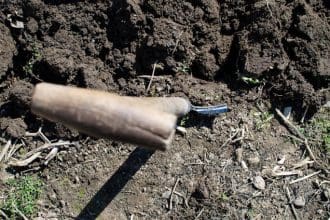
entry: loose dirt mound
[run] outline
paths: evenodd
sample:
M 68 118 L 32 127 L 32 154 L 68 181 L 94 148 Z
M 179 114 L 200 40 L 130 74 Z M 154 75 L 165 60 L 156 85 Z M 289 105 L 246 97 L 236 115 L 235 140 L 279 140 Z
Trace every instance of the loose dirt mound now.
M 275 184 L 265 191 L 260 201 L 249 181 L 255 174 L 260 173 L 263 166 L 270 166 L 278 158 L 270 153 L 279 143 L 288 150 L 276 149 L 275 152 L 285 154 L 290 151 L 293 161 L 298 154 L 292 144 L 287 144 L 280 133 L 285 131 L 274 129 L 282 126 L 273 122 L 273 127 L 256 134 L 254 141 L 232 144 L 233 149 L 218 149 L 232 133 L 230 129 L 236 129 L 247 123 L 252 133 L 257 132 L 253 124 L 248 121 L 257 110 L 254 103 L 269 103 L 262 108 L 264 112 L 272 108 L 293 107 L 296 118 L 300 119 L 307 108 L 307 118 L 313 115 L 325 102 L 329 96 L 330 68 L 330 6 L 328 1 L 310 0 L 251 1 L 207 0 L 168 1 L 158 0 L 68 1 L 38 0 L 16 1 L 2 0 L 0 4 L 1 9 L 0 36 L 0 98 L 1 110 L 0 127 L 4 137 L 22 138 L 26 130 L 33 131 L 42 126 L 48 138 L 81 140 L 86 137 L 57 124 L 51 123 L 35 117 L 29 110 L 30 95 L 34 84 L 42 81 L 93 88 L 135 96 L 186 96 L 196 105 L 217 104 L 225 101 L 233 111 L 223 121 L 192 117 L 187 121 L 189 127 L 187 137 L 178 137 L 174 146 L 182 153 L 169 152 L 170 156 L 154 156 L 151 163 L 135 177 L 135 182 L 128 186 L 131 191 L 116 200 L 114 211 L 110 216 L 119 218 L 133 213 L 146 217 L 161 217 L 166 211 L 166 203 L 159 193 L 169 189 L 158 186 L 172 186 L 176 176 L 180 176 L 180 189 L 185 190 L 187 196 L 175 194 L 177 208 L 168 212 L 169 216 L 192 217 L 199 214 L 208 218 L 214 216 L 231 218 L 232 213 L 238 218 L 255 216 L 250 210 L 260 213 L 260 209 L 267 208 L 261 216 L 286 216 L 283 203 L 286 194 L 273 195 L 281 184 Z M 93 140 L 84 142 L 84 150 L 75 149 L 69 154 L 65 153 L 52 165 L 41 172 L 44 177 L 53 178 L 56 184 L 49 185 L 51 203 L 55 205 L 54 211 L 62 210 L 78 215 L 99 186 L 106 181 L 103 176 L 111 174 L 131 151 L 121 149 L 121 144 Z M 235 148 L 245 148 L 249 159 L 266 157 L 270 160 L 256 164 L 251 163 L 252 171 L 242 171 L 239 164 L 229 160 L 235 153 Z M 133 174 L 130 162 L 114 175 L 119 179 L 118 191 L 110 191 L 110 200 L 101 201 L 107 205 L 125 185 L 126 172 Z M 312 216 L 319 210 L 325 210 L 323 206 L 312 201 L 301 213 Z M 73 183 L 77 185 L 82 195 L 72 199 L 65 189 Z M 139 152 L 132 156 L 139 168 L 151 155 Z M 16 29 L 7 18 L 9 14 L 24 23 L 24 29 Z M 146 88 L 154 65 L 157 66 L 153 83 L 147 94 Z M 88 208 L 103 210 L 96 205 L 92 204 Z M 150 179 L 143 179 L 144 171 Z M 301 190 L 307 192 L 311 184 Z M 263 138 L 270 131 L 271 137 Z M 92 166 L 87 161 L 95 161 Z M 97 185 L 88 190 L 91 184 Z M 79 203 L 68 204 L 74 200 Z M 262 143 L 270 146 L 261 147 Z M 86 169 L 81 164 L 86 162 Z M 88 215 L 93 216 L 93 209 Z

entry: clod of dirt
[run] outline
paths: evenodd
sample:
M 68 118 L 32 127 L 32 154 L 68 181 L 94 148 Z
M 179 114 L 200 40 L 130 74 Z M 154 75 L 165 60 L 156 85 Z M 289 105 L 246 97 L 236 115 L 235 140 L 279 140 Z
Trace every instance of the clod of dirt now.
M 192 65 L 192 68 L 193 74 L 197 76 L 198 77 L 205 79 L 213 79 L 216 75 L 220 68 L 217 64 L 217 61 L 214 55 L 207 50 L 201 52 L 194 61 Z
M 147 37 L 146 42 L 137 49 L 136 59 L 137 61 L 137 65 L 136 67 L 138 72 L 145 73 L 150 70 L 152 65 L 157 61 L 157 63 L 164 66 L 164 70 L 169 71 L 175 71 L 174 65 L 170 57 L 177 57 L 177 60 L 182 62 L 189 59 L 190 49 L 192 47 L 191 43 L 191 34 L 185 31 L 185 27 L 175 22 L 168 19 L 160 18 L 162 19 L 155 19 L 153 25 L 153 35 Z
M 240 64 L 244 66 L 244 72 L 253 75 L 257 77 L 261 76 L 262 74 L 276 66 L 287 66 L 289 60 L 284 51 L 284 50 L 279 47 L 268 47 L 268 48 L 261 44 L 247 42 L 243 41 L 241 50 L 245 52 L 244 60 L 244 64 Z
M 12 86 L 9 91 L 9 97 L 14 103 L 19 105 L 21 107 L 27 107 L 30 105 L 33 88 L 33 85 L 28 82 L 21 80 L 17 81 L 12 85 Z
M 24 121 L 20 118 L 13 119 L 7 118 L 2 118 L 0 122 L 0 128 L 2 131 L 6 131 L 7 134 L 14 138 L 20 138 L 24 136 L 27 128 L 27 126 Z
M 39 28 L 38 23 L 35 19 L 31 17 L 27 23 L 26 26 L 28 32 L 32 34 L 35 34 L 38 30 Z
M 296 44 L 292 51 L 297 61 L 297 66 L 298 70 L 302 72 L 306 77 L 310 78 L 312 74 L 313 80 L 312 82 L 314 85 L 318 77 L 325 79 L 330 76 L 329 67 L 330 60 L 329 56 L 330 46 L 330 25 L 322 18 L 317 15 L 309 5 L 305 4 L 299 4 L 296 8 L 303 12 L 295 15 L 296 22 L 293 24 L 293 28 L 291 34 L 292 36 L 296 37 L 295 40 L 298 44 Z M 327 80 L 329 81 L 329 77 Z
M 305 198 L 302 196 L 298 196 L 293 202 L 293 205 L 294 203 L 295 207 L 300 208 L 304 207 L 306 203 Z
M 71 55 L 71 51 L 67 49 L 63 49 L 59 48 L 49 47 L 50 48 L 45 48 L 42 52 L 42 63 L 44 64 L 45 68 L 41 74 L 43 75 L 42 78 L 46 80 L 50 80 L 51 79 L 57 81 L 61 81 L 67 79 L 73 71 L 76 64 L 74 61 L 74 59 Z
M 253 178 L 253 185 L 256 189 L 263 190 L 266 188 L 266 184 L 264 180 L 261 176 L 257 176 Z
M 14 55 L 16 52 L 16 48 L 15 43 L 12 37 L 11 36 L 9 29 L 2 23 L 0 23 L 0 61 L 1 59 L 0 66 L 0 77 L 1 77 L 5 75 L 7 70 L 8 70 L 8 67 L 12 65 L 12 59 Z

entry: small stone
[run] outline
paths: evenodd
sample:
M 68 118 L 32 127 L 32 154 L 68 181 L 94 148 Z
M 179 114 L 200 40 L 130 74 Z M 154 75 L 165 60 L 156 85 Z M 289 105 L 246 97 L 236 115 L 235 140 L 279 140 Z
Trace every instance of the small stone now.
M 300 208 L 305 206 L 306 202 L 304 197 L 300 196 L 298 196 L 293 202 L 293 205 L 294 203 L 295 207 Z
M 263 190 L 265 189 L 266 185 L 264 179 L 260 176 L 256 176 L 253 180 L 253 185 L 256 189 Z

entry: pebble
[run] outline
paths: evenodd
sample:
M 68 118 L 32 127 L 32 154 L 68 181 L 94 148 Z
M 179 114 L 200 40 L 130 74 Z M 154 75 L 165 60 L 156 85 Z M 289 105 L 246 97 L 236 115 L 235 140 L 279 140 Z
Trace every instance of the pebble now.
M 263 190 L 265 189 L 266 185 L 265 181 L 264 180 L 261 176 L 256 176 L 253 180 L 253 185 L 256 189 Z
M 306 202 L 304 197 L 302 196 L 298 196 L 293 202 L 293 205 L 294 203 L 295 207 L 300 208 L 305 206 Z

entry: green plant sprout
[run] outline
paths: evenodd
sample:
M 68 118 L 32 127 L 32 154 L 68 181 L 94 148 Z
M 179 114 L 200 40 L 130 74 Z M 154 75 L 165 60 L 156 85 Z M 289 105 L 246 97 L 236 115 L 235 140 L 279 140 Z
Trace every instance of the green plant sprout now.
M 7 196 L 2 204 L 0 204 L 0 209 L 4 210 L 10 217 L 12 219 L 17 219 L 20 211 L 23 214 L 28 217 L 34 215 L 36 211 L 36 203 L 42 191 L 42 185 L 43 185 L 41 180 L 35 177 L 26 176 L 22 178 L 9 180 L 6 184 L 9 188 L 8 196 Z

